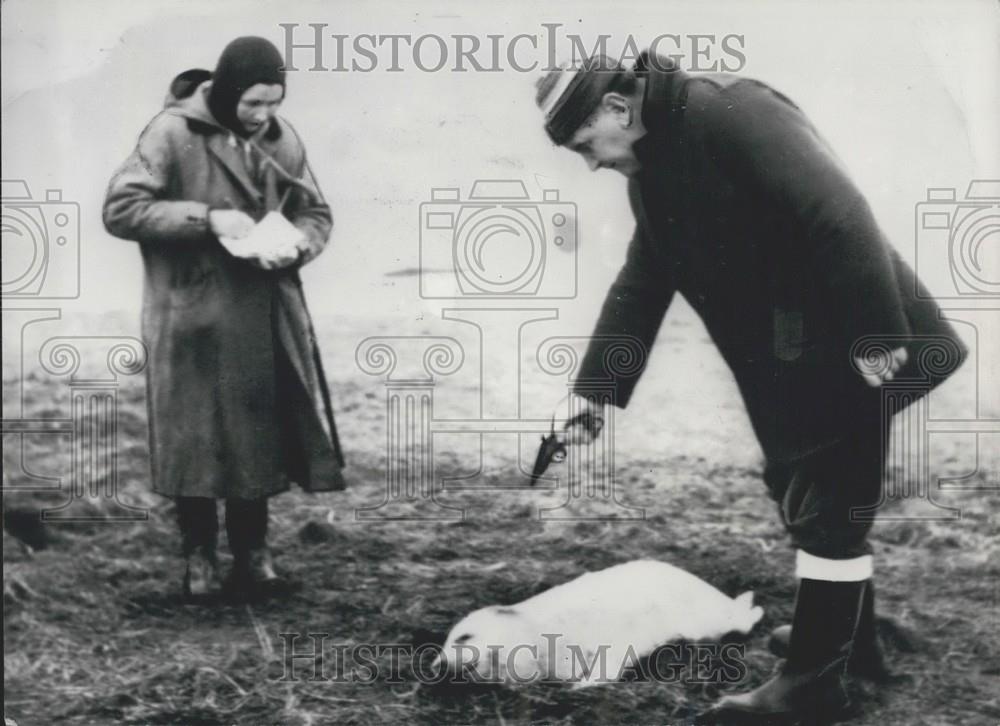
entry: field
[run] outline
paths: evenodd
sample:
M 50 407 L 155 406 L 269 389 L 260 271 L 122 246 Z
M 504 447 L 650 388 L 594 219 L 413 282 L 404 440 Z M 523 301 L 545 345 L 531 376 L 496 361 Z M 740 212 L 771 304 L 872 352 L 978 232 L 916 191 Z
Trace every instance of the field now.
M 121 499 L 148 510 L 147 521 L 40 523 L 38 510 L 65 500 L 61 491 L 32 491 L 24 470 L 56 476 L 69 470 L 68 436 L 36 435 L 4 437 L 4 556 L 5 714 L 22 726 L 54 724 L 315 724 L 442 723 L 683 724 L 722 692 L 760 683 L 777 661 L 765 648 L 770 628 L 789 619 L 794 591 L 792 555 L 762 483 L 759 455 L 729 376 L 689 311 L 672 312 L 636 402 L 617 422 L 615 461 L 617 497 L 644 517 L 623 519 L 624 509 L 608 502 L 581 504 L 574 520 L 542 520 L 538 511 L 559 505 L 566 490 L 525 490 L 510 438 L 484 439 L 483 475 L 461 491 L 444 492 L 442 502 L 465 510 L 464 520 L 358 521 L 356 511 L 377 506 L 385 494 L 385 387 L 354 366 L 354 348 L 371 331 L 364 320 L 316 318 L 352 484 L 346 492 L 311 496 L 295 490 L 273 500 L 271 533 L 279 568 L 304 584 L 286 600 L 240 606 L 183 604 L 178 596 L 181 565 L 171 503 L 149 493 L 142 376 L 124 379 L 118 390 L 118 472 Z M 327 633 L 325 653 L 353 644 L 416 646 L 439 642 L 458 617 L 486 604 L 513 603 L 587 571 L 644 556 L 684 567 L 732 596 L 752 588 L 766 616 L 746 641 L 747 678 L 741 683 L 640 680 L 577 691 L 541 684 L 514 691 L 488 686 L 445 688 L 416 684 L 409 660 L 382 653 L 362 678 L 336 678 L 331 654 L 325 678 L 312 679 L 311 660 L 286 658 L 291 634 L 300 634 L 296 652 L 309 651 L 308 633 Z M 1000 719 L 1000 541 L 997 537 L 997 481 L 983 442 L 980 471 L 963 481 L 964 489 L 935 493 L 938 502 L 961 509 L 961 520 L 947 522 L 906 519 L 927 512 L 926 503 L 912 498 L 893 503 L 873 529 L 882 635 L 899 681 L 880 689 L 858 685 L 866 714 L 850 723 L 889 726 L 996 724 Z M 67 382 L 30 364 L 22 375 L 4 368 L 4 411 L 23 385 L 24 417 L 66 416 Z M 436 415 L 465 415 L 479 383 L 459 371 L 435 390 Z M 976 468 L 970 437 L 944 438 L 933 452 L 936 473 L 961 476 Z M 477 468 L 479 447 L 455 436 L 440 446 L 440 465 L 459 474 Z M 956 417 L 967 409 L 973 377 L 966 374 L 936 392 L 934 405 Z M 559 386 L 535 378 L 522 393 L 528 416 L 542 419 L 559 396 Z M 128 318 L 89 321 L 89 331 L 128 330 Z M 93 499 L 87 511 L 97 515 L 110 511 L 108 500 Z M 420 332 L 454 335 L 432 327 Z

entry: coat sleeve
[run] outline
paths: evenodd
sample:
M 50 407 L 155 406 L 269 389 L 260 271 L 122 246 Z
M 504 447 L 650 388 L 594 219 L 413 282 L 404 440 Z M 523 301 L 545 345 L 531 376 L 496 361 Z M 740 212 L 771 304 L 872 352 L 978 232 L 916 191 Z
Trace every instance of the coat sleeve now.
M 884 238 L 865 199 L 843 169 L 839 161 L 795 104 L 760 82 L 744 80 L 722 91 L 706 104 L 700 121 L 709 154 L 742 185 L 760 195 L 762 204 L 783 217 L 792 219 L 800 233 L 817 289 L 822 291 L 849 341 L 867 335 L 906 336 L 910 333 L 888 244 Z
M 103 221 L 108 232 L 117 237 L 144 242 L 163 243 L 179 243 L 200 241 L 211 235 L 208 220 L 209 206 L 202 202 L 170 199 L 171 180 L 175 179 L 178 144 L 183 142 L 178 133 L 187 127 L 183 119 L 169 114 L 160 114 L 149 124 L 140 137 L 136 148 L 110 180 L 103 209 Z
M 306 157 L 304 146 L 295 130 L 285 121 L 285 127 L 296 137 L 298 152 L 295 167 L 296 183 L 290 191 L 284 210 L 286 216 L 304 235 L 299 262 L 300 267 L 316 258 L 327 246 L 333 225 L 332 212 L 323 195 Z
M 652 243 L 640 219 L 628 248 L 626 260 L 607 294 L 592 337 L 588 345 L 574 385 L 574 393 L 594 397 L 594 391 L 610 390 L 614 406 L 625 409 L 645 367 L 652 347 L 675 290 L 675 285 L 661 265 L 655 264 Z

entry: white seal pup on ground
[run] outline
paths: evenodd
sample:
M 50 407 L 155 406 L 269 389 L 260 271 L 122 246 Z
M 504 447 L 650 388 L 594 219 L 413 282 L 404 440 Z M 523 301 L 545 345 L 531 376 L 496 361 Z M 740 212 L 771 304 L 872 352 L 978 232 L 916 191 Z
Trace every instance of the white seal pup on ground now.
M 747 634 L 764 614 L 762 608 L 753 606 L 753 592 L 746 592 L 733 599 L 692 574 L 667 563 L 650 560 L 637 560 L 580 576 L 514 605 L 482 607 L 459 621 L 450 632 L 437 662 L 456 672 L 464 672 L 472 678 L 511 685 L 548 681 L 568 682 L 580 687 L 618 680 L 623 667 L 632 666 L 665 644 L 682 640 L 692 642 L 714 641 L 729 633 Z

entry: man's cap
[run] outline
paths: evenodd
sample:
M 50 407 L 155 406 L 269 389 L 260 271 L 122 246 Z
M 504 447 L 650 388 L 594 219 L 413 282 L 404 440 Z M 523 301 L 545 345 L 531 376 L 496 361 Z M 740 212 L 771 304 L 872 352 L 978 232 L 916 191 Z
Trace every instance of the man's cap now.
M 556 145 L 564 145 L 598 107 L 603 97 L 613 86 L 619 73 L 626 70 L 618 61 L 603 55 L 595 55 L 584 60 L 579 67 L 562 67 L 551 70 L 539 79 L 536 85 L 536 103 L 545 116 L 545 130 Z

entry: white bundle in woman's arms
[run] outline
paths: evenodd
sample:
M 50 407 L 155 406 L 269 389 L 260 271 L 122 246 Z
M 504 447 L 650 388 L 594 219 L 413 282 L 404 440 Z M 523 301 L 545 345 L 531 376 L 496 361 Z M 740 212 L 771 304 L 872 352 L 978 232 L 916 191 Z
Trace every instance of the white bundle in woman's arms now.
M 298 256 L 299 245 L 304 239 L 304 233 L 288 221 L 283 214 L 277 211 L 271 211 L 255 225 L 249 234 L 243 238 L 220 237 L 220 241 L 230 254 L 242 258 L 259 260 L 262 266 L 283 266 L 279 262 L 283 260 L 294 259 Z
M 493 606 L 480 609 L 460 620 L 448 635 L 439 662 L 457 672 L 469 668 L 479 679 L 513 684 L 546 681 L 573 682 L 577 688 L 616 680 L 623 666 L 652 654 L 658 647 L 674 641 L 714 641 L 729 633 L 747 634 L 763 615 L 763 609 L 753 606 L 753 592 L 746 592 L 733 599 L 690 573 L 667 563 L 649 560 L 638 560 L 584 575 L 512 606 Z

